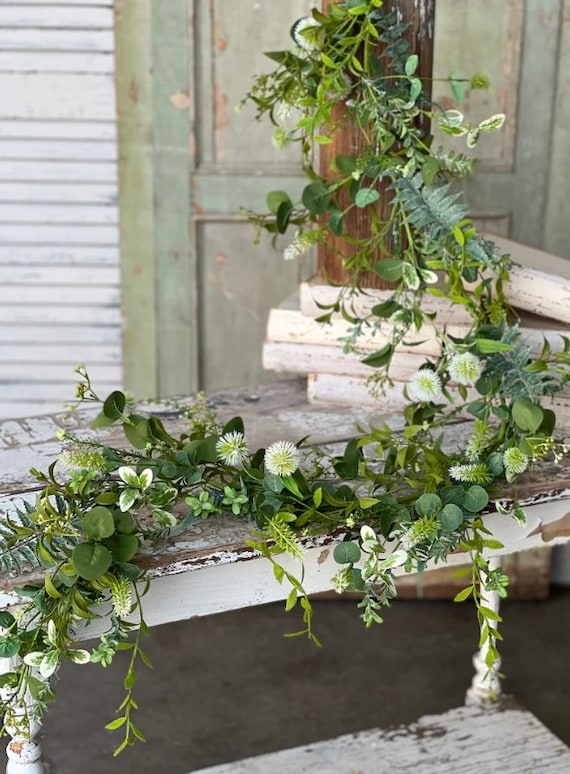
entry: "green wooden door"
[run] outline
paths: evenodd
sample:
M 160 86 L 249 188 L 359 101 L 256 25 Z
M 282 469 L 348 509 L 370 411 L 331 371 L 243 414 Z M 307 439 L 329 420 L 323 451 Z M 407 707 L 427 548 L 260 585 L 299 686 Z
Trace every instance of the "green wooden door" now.
M 464 76 L 483 71 L 492 79 L 489 91 L 468 91 L 463 108 L 466 115 L 476 121 L 498 112 L 506 112 L 507 120 L 501 133 L 485 136 L 477 147 L 476 175 L 467 184 L 466 190 L 471 209 L 481 227 L 494 233 L 570 258 L 570 252 L 564 226 L 569 193 L 570 159 L 568 124 L 570 102 L 566 76 L 570 55 L 570 2 L 566 0 L 484 0 L 437 0 L 434 75 L 445 79 L 457 64 Z M 437 82 L 433 94 L 447 105 L 449 91 L 447 85 Z M 453 146 L 463 151 L 460 141 Z
M 302 188 L 297 149 L 276 150 L 271 143 L 271 125 L 254 123 L 251 110 L 235 112 L 254 75 L 272 66 L 261 52 L 289 46 L 289 26 L 315 4 L 307 0 L 164 0 L 154 3 L 117 1 L 121 199 L 125 382 L 137 395 L 171 395 L 254 383 L 276 377 L 261 370 L 261 349 L 269 309 L 283 302 L 312 271 L 312 261 L 288 262 L 266 242 L 253 246 L 254 232 L 239 208 L 263 209 L 267 190 Z M 468 93 L 463 110 L 474 121 L 502 111 L 509 117 L 501 135 L 486 135 L 478 147 L 477 176 L 466 188 L 473 215 L 484 229 L 570 258 L 565 232 L 566 202 L 570 198 L 568 138 L 570 103 L 566 79 L 570 55 L 570 0 L 436 0 L 435 75 L 445 79 L 456 64 L 465 76 L 481 70 L 491 77 L 491 91 Z M 450 89 L 437 81 L 433 93 L 445 104 Z

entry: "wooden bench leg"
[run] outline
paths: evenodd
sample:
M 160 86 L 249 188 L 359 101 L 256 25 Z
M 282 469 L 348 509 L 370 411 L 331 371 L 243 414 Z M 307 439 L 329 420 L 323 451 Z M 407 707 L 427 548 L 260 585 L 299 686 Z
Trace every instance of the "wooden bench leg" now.
M 34 700 L 28 693 L 22 697 L 22 711 L 12 720 L 5 718 L 4 723 L 5 730 L 11 738 L 7 746 L 6 751 L 8 760 L 5 774 L 45 774 L 45 769 L 41 759 L 41 748 L 36 739 L 41 727 L 40 723 L 34 719 L 30 721 L 25 731 L 18 724 L 19 719 L 31 714 L 33 710 Z M 0 675 L 13 671 L 14 665 L 14 659 L 0 659 Z M 0 694 L 4 696 L 11 690 L 5 688 L 0 690 Z
M 500 660 L 495 663 L 492 669 L 488 667 L 486 660 L 489 649 L 488 641 L 473 655 L 473 664 L 475 672 L 471 685 L 466 694 L 465 705 L 480 705 L 497 699 L 501 693 L 501 685 L 498 673 L 500 666 Z M 498 614 L 499 612 L 500 598 L 497 592 L 491 591 L 482 591 L 481 603 Z M 492 558 L 489 562 L 489 567 L 491 571 L 500 567 L 500 558 Z

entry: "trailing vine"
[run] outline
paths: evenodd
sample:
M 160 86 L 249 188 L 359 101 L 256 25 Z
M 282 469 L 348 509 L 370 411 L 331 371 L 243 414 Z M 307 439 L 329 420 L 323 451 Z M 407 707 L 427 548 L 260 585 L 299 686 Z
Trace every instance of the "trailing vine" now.
M 0 523 L 0 568 L 11 575 L 34 569 L 26 584 L 15 589 L 22 602 L 15 611 L 0 611 L 0 658 L 13 659 L 11 670 L 0 677 L 0 695 L 5 727 L 29 732 L 54 698 L 54 678 L 62 662 L 111 664 L 118 651 L 130 650 L 122 703 L 106 727 L 123 735 L 115 753 L 144 738 L 136 722 L 136 666 L 150 664 L 141 643 L 147 633 L 143 599 L 150 580 L 136 562 L 141 547 L 172 538 L 193 525 L 226 513 L 251 524 L 251 546 L 270 562 L 277 582 L 290 584 L 285 609 L 301 608 L 304 635 L 318 645 L 310 599 L 303 585 L 303 540 L 325 532 L 339 537 L 333 554 L 340 568 L 331 582 L 338 591 L 360 591 L 359 610 L 366 626 L 382 622 L 385 607 L 396 596 L 395 571 L 420 572 L 461 549 L 471 557 L 472 579 L 455 599 L 474 601 L 491 674 L 497 667 L 500 617 L 484 603 L 488 591 L 506 595 L 508 578 L 489 566 L 488 553 L 501 547 L 485 527 L 485 512 L 495 508 L 521 521 L 525 517 L 515 497 L 508 508 L 492 501 L 498 487 L 515 480 L 540 459 L 559 458 L 569 450 L 556 436 L 556 417 L 549 401 L 570 379 L 570 341 L 562 338 L 558 349 L 545 342 L 540 352 L 524 341 L 502 294 L 510 263 L 492 243 L 478 235 L 453 184 L 471 169 L 471 161 L 461 154 L 444 152 L 422 128 L 422 115 L 446 133 L 465 136 L 470 148 L 484 132 L 501 126 L 502 115 L 472 125 L 457 111 L 446 111 L 429 101 L 417 72 L 418 60 L 402 37 L 405 27 L 376 0 L 346 0 L 293 25 L 293 50 L 269 53 L 275 71 L 257 78 L 245 101 L 255 104 L 258 119 L 269 118 L 275 125 L 274 143 L 300 142 L 309 181 L 297 203 L 281 190 L 269 193 L 267 214 L 249 213 L 256 226 L 276 236 L 295 228 L 288 258 L 331 235 L 344 237 L 356 249 L 343 261 L 350 278 L 320 319 L 325 323 L 340 312 L 357 331 L 383 328 L 389 342 L 364 361 L 378 369 L 380 385 L 388 379 L 395 348 L 429 322 L 440 344 L 440 356 L 428 357 L 404 389 L 403 428 L 397 432 L 384 423 L 358 432 L 341 452 L 330 455 L 302 440 L 277 439 L 266 448 L 251 449 L 241 417 L 221 423 L 202 395 L 189 406 L 171 402 L 168 407 L 184 425 L 175 435 L 152 406 L 138 405 L 119 390 L 101 400 L 81 367 L 77 406 L 98 405 L 93 429 L 120 428 L 125 438 L 111 442 L 105 436 L 62 434 L 63 454 L 45 471 L 31 471 L 42 488 L 33 502 L 21 504 Z M 345 120 L 360 128 L 367 141 L 362 154 L 337 156 L 329 178 L 318 175 L 312 164 L 313 148 L 325 144 Z M 451 336 L 429 309 L 429 296 L 443 297 L 467 310 L 472 322 L 462 338 Z M 354 303 L 368 270 L 393 283 L 393 291 L 362 318 Z M 367 211 L 371 237 L 355 239 L 345 232 L 346 212 L 354 207 Z M 458 418 L 472 417 L 471 433 L 463 445 L 451 444 L 444 431 Z M 91 652 L 82 647 L 81 626 L 97 619 L 106 626 Z M 284 552 L 301 562 L 298 575 L 283 567 L 279 558 Z M 375 207 L 382 194 L 390 197 L 389 215 L 381 221 Z M 462 83 L 453 75 L 449 83 L 457 93 Z M 485 78 L 477 75 L 470 85 L 485 86 Z

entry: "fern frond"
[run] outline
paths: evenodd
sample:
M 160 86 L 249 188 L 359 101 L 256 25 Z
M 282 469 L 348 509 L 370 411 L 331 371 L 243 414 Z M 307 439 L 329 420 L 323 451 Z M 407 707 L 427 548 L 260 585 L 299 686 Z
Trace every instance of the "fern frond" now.
M 525 399 L 537 404 L 543 396 L 555 393 L 559 388 L 549 371 L 530 371 L 526 368 L 532 356 L 532 348 L 522 340 L 515 342 L 511 350 L 495 354 L 489 359 L 486 369 L 486 374 L 492 378 L 501 380 L 500 392 L 505 399 L 514 401 Z
M 458 201 L 462 193 L 451 193 L 449 184 L 445 183 L 428 186 L 424 186 L 421 172 L 410 178 L 403 177 L 396 180 L 393 185 L 397 193 L 394 201 L 400 204 L 404 212 L 406 221 L 419 230 L 425 231 L 427 237 L 431 240 L 443 239 L 450 235 L 453 231 L 467 215 L 467 208 L 463 203 Z

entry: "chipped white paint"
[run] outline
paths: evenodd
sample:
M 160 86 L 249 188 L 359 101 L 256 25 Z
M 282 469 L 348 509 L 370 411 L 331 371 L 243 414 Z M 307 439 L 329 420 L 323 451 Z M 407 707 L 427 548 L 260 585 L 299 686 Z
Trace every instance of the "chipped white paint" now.
M 476 707 L 457 708 L 436 716 L 425 716 L 410 725 L 385 730 L 375 729 L 346 735 L 333 739 L 195 771 L 192 774 L 267 774 L 272 771 L 281 774 L 430 774 L 457 774 L 461 772 L 501 772 L 505 774 L 566 774 L 570 769 L 570 750 L 535 718 L 520 707 L 500 706 L 484 710 Z
M 114 0 L 42 0 L 38 2 L 19 1 L 0 4 L 0 118 L 1 157 L 0 162 L 0 367 L 0 418 L 53 411 L 75 396 L 75 366 L 85 361 L 93 378 L 98 370 L 102 389 L 114 389 L 122 384 L 119 256 L 117 139 L 114 72 Z

